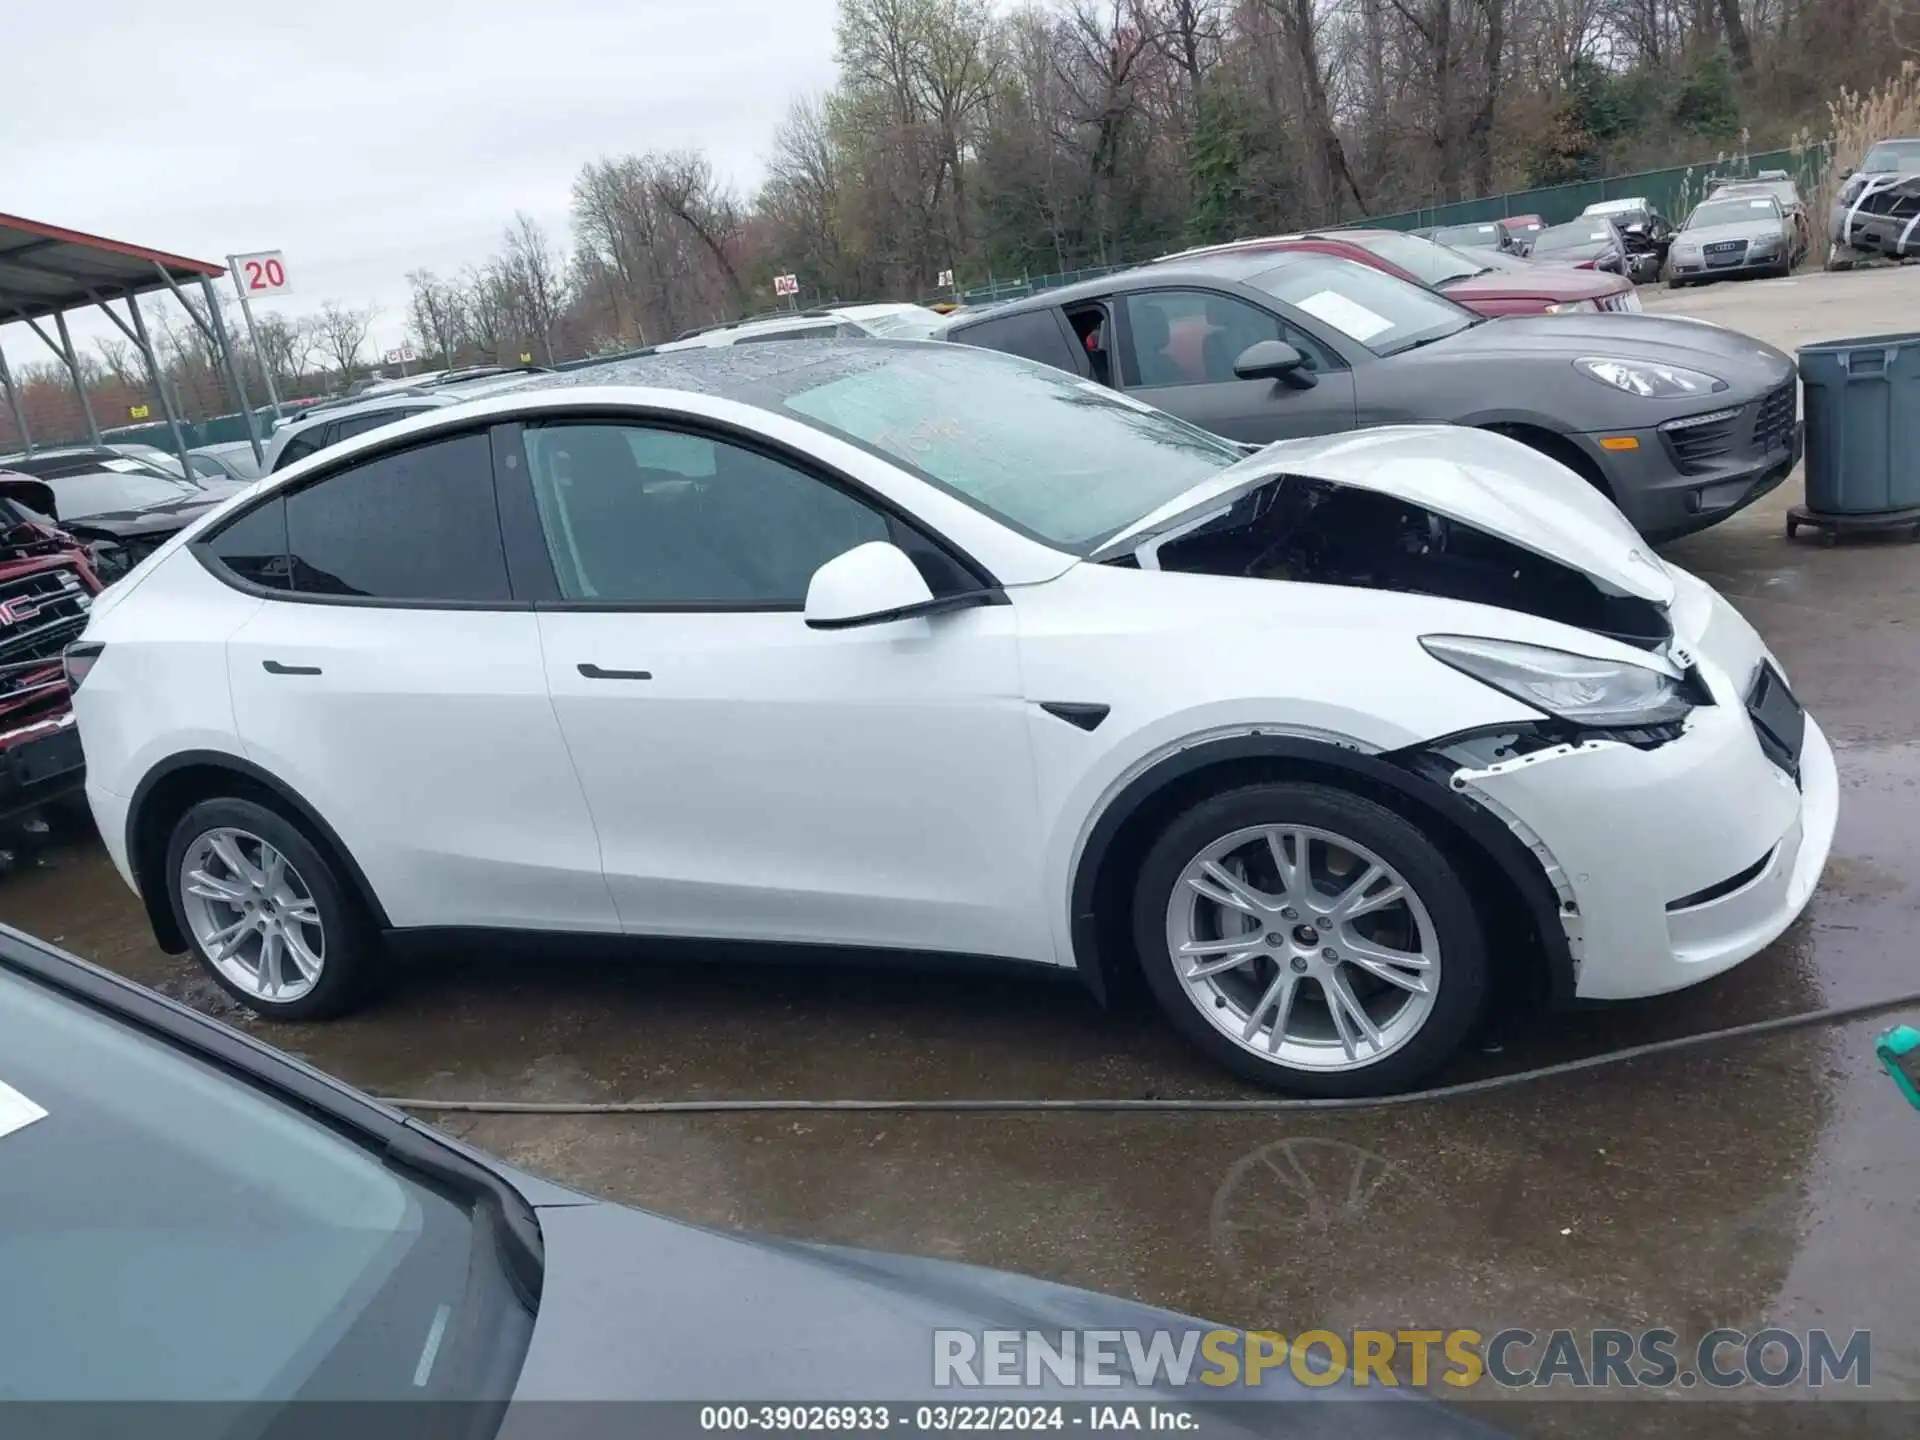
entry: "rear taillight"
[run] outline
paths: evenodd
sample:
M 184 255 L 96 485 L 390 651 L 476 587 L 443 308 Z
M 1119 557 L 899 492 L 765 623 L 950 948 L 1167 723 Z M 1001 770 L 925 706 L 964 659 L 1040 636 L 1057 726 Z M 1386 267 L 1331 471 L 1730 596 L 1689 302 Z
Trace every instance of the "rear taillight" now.
M 68 645 L 63 653 L 63 664 L 70 692 L 77 692 L 106 647 L 102 643 L 80 641 Z

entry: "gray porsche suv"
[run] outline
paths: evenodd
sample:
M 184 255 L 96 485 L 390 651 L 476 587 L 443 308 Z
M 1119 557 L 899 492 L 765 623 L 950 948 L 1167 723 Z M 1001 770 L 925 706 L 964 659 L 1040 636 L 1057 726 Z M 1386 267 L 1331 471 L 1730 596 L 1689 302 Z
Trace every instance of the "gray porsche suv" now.
M 1333 256 L 1266 252 L 1196 256 L 1043 293 L 957 320 L 943 338 L 1027 356 L 1114 388 L 1234 440 L 1255 444 L 1392 423 L 1450 422 L 1506 433 L 1554 457 L 1608 495 L 1644 536 L 1659 541 L 1708 527 L 1772 490 L 1790 473 L 1802 450 L 1794 363 L 1786 354 L 1736 332 L 1695 322 L 1640 314 L 1563 314 L 1481 318 L 1431 290 Z

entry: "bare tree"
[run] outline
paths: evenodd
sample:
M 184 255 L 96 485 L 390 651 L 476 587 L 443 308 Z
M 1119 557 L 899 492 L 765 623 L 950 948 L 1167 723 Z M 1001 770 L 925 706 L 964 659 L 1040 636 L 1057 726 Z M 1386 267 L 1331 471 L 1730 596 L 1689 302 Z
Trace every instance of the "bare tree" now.
M 322 307 L 316 318 L 316 346 L 338 373 L 343 383 L 350 383 L 363 366 L 362 352 L 378 312 L 373 306 L 354 308 L 329 299 Z
M 464 339 L 465 326 L 463 297 L 458 287 L 442 280 L 430 270 L 418 269 L 408 273 L 406 278 L 410 289 L 408 316 L 409 327 L 423 350 L 430 354 L 438 353 L 444 367 L 453 368 Z

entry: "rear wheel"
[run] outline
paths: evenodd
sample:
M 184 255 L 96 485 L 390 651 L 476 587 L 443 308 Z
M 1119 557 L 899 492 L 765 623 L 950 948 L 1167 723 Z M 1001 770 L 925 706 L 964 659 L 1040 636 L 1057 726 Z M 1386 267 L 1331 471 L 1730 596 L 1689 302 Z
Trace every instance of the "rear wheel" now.
M 265 1017 L 287 1020 L 317 1019 L 340 1013 L 359 999 L 374 961 L 375 932 L 356 896 L 334 865 L 297 826 L 276 811 L 249 799 L 218 798 L 198 802 L 177 822 L 169 843 L 165 870 L 176 920 L 202 965 L 224 990 Z
M 1218 1062 L 1256 1083 L 1310 1095 L 1345 1096 L 1387 1093 L 1410 1088 L 1456 1051 L 1481 1013 L 1488 968 L 1481 928 L 1467 889 L 1446 857 L 1409 821 L 1371 800 L 1319 783 L 1271 783 L 1230 791 L 1201 802 L 1170 824 L 1143 861 L 1135 898 L 1134 938 L 1148 984 L 1175 1027 Z

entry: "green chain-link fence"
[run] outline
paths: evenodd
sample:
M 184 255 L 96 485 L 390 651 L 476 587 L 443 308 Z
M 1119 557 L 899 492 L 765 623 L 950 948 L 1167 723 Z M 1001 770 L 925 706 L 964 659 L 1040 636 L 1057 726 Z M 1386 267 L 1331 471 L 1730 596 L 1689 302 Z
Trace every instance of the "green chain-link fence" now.
M 1656 210 L 1678 223 L 1703 196 L 1710 176 L 1752 174 L 1773 168 L 1791 173 L 1809 204 L 1828 161 L 1831 145 L 1824 143 L 1800 149 L 1779 150 L 1703 161 L 1692 164 L 1517 191 L 1341 222 L 1341 227 L 1366 226 L 1411 230 L 1448 225 L 1482 223 L 1512 216 L 1537 215 L 1549 225 L 1571 220 L 1589 205 L 1609 199 L 1646 198 Z M 991 279 L 988 284 L 963 289 L 958 298 L 969 306 L 1016 298 L 1104 275 L 1127 267 L 1111 265 L 1042 275 Z

